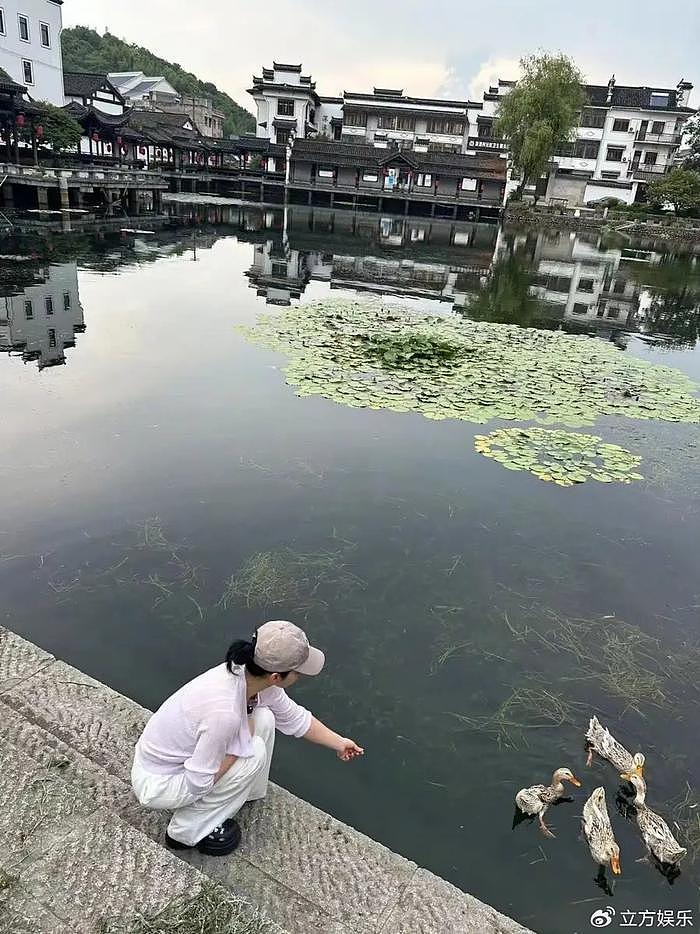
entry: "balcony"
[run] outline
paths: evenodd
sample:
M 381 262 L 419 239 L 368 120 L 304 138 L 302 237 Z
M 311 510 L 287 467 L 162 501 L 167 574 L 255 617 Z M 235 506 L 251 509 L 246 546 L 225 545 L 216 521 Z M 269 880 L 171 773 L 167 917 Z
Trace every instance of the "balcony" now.
M 642 142 L 654 144 L 676 145 L 680 145 L 681 141 L 681 134 L 669 134 L 665 133 L 655 134 L 648 131 L 637 131 L 635 138 L 635 142 Z
M 638 165 L 632 165 L 628 170 L 627 174 L 628 178 L 636 180 L 652 181 L 659 178 L 667 173 L 672 166 L 666 165 L 656 166 L 658 165 L 647 165 L 642 164 Z

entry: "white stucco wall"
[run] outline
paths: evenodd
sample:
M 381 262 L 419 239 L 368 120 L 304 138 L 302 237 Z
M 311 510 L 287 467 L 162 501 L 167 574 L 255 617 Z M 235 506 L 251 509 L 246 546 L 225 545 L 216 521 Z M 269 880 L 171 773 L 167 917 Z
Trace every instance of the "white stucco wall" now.
M 48 0 L 1 0 L 0 7 L 4 14 L 5 35 L 0 35 L 0 66 L 18 83 L 27 86 L 29 96 L 34 100 L 44 100 L 59 106 L 64 105 L 63 71 L 60 38 L 62 26 L 61 4 Z M 20 38 L 18 14 L 26 16 L 29 22 L 29 42 Z M 34 80 L 32 85 L 26 82 L 23 69 L 23 59 L 32 62 Z M 44 47 L 41 42 L 41 22 L 49 26 L 50 48 Z

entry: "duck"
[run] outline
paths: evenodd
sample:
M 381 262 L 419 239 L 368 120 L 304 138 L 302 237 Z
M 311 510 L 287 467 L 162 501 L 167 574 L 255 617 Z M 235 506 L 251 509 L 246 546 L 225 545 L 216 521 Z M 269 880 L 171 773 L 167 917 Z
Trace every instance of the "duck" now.
M 636 820 L 647 849 L 661 865 L 676 866 L 687 853 L 687 849 L 681 846 L 674 836 L 667 823 L 660 815 L 650 809 L 646 803 L 646 793 L 647 789 L 645 780 L 633 771 L 620 774 L 622 778 L 630 782 L 635 790 L 635 797 L 633 803 L 636 810 Z
M 584 834 L 587 840 L 592 858 L 599 866 L 599 877 L 605 876 L 605 867 L 609 865 L 613 875 L 620 875 L 621 871 L 620 856 L 620 849 L 615 839 L 613 830 L 607 810 L 604 787 L 595 788 L 585 803 L 583 809 L 582 826 Z
M 635 773 L 642 779 L 645 762 L 645 757 L 642 752 L 637 752 L 633 755 L 613 737 L 609 730 L 601 725 L 596 716 L 591 716 L 586 737 L 588 745 L 588 756 L 586 765 L 591 766 L 594 751 L 608 761 L 621 773 Z
M 520 790 L 515 797 L 516 806 L 525 814 L 538 817 L 540 827 L 544 834 L 551 837 L 555 836 L 544 822 L 544 815 L 549 806 L 558 802 L 564 795 L 565 791 L 564 780 L 577 787 L 581 787 L 581 782 L 576 778 L 570 769 L 563 767 L 554 771 L 550 785 L 537 784 Z

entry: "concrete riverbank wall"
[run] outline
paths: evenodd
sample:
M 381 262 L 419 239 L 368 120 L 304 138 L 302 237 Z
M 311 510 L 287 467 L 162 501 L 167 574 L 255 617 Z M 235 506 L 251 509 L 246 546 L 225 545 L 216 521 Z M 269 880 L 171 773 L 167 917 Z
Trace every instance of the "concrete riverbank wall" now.
M 141 809 L 131 794 L 129 775 L 133 745 L 150 714 L 146 709 L 0 626 L 0 934 L 97 934 L 106 920 L 118 919 L 117 930 L 129 934 L 139 917 L 151 917 L 184 897 L 193 897 L 211 882 L 227 896 L 240 901 L 242 913 L 259 909 L 264 922 L 244 930 L 278 934 L 530 934 L 520 924 L 274 784 L 265 801 L 246 806 L 239 817 L 244 837 L 240 850 L 223 860 L 188 854 L 184 860 L 165 848 L 163 841 L 168 814 Z

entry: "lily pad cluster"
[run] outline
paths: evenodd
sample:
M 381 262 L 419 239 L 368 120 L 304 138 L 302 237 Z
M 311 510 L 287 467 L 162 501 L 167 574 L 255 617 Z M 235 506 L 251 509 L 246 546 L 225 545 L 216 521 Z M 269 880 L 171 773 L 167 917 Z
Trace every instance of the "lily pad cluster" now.
M 606 483 L 616 482 L 627 483 L 644 478 L 636 471 L 642 460 L 618 445 L 603 442 L 599 436 L 538 428 L 526 429 L 501 429 L 487 435 L 475 435 L 475 447 L 478 453 L 495 460 L 508 470 L 527 471 L 542 480 L 567 487 L 592 479 Z
M 279 314 L 263 314 L 254 327 L 242 329 L 251 340 L 289 356 L 286 378 L 300 396 L 319 395 L 349 406 L 405 412 L 414 411 L 433 419 L 457 418 L 482 424 L 496 418 L 573 426 L 591 425 L 603 414 L 681 422 L 700 422 L 700 400 L 693 395 L 699 387 L 676 369 L 650 365 L 596 338 L 464 319 L 457 315 L 430 316 L 399 305 L 336 299 L 292 307 Z

